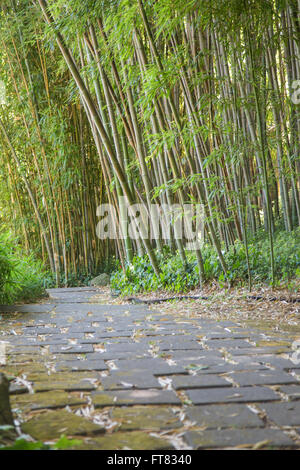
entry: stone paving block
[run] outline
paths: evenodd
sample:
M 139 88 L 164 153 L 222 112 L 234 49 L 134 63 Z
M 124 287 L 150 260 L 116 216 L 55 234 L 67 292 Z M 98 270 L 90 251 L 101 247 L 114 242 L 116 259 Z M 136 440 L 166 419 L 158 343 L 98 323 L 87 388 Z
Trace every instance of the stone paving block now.
M 80 446 L 76 446 L 75 450 L 129 450 L 170 450 L 174 449 L 173 445 L 166 439 L 162 438 L 154 437 L 147 433 L 139 431 L 134 431 L 132 432 L 120 432 L 87 440 Z
M 199 350 L 184 350 L 180 351 L 176 350 L 170 350 L 170 354 L 175 361 L 180 360 L 193 360 L 191 361 L 206 359 L 214 361 L 217 360 L 223 360 L 223 357 L 221 353 L 217 351 L 209 351 L 205 350 L 200 347 Z
M 91 326 L 91 322 L 87 322 L 86 324 L 78 325 L 74 325 L 70 326 L 68 330 L 68 334 L 71 334 L 79 332 L 80 333 L 95 333 L 96 329 L 96 328 Z
M 60 333 L 60 329 L 58 328 L 48 327 L 37 327 L 39 328 L 34 328 L 35 332 L 35 334 L 40 335 L 47 335 L 58 334 Z
M 161 359 L 151 358 L 152 359 L 144 358 L 146 359 L 126 360 L 121 360 L 113 361 L 118 369 L 123 371 L 132 370 L 138 371 L 141 370 L 143 371 L 150 370 L 152 375 L 162 375 L 183 374 L 187 373 L 185 369 L 181 366 L 175 365 L 170 366 L 167 362 Z
M 142 389 L 161 388 L 161 386 L 157 379 L 149 372 L 137 372 L 135 370 L 131 371 L 123 372 L 111 371 L 109 376 L 101 378 L 101 383 L 104 390 L 120 390 L 137 388 L 138 389 Z
M 289 385 L 287 386 L 281 386 L 279 390 L 288 396 L 289 400 L 300 400 L 300 385 Z
M 25 313 L 39 313 L 50 312 L 55 308 L 55 304 L 28 304 L 24 305 L 0 305 L 0 313 L 12 313 L 16 312 Z
M 219 327 L 226 328 L 237 327 L 237 324 L 235 322 L 228 320 L 221 320 L 213 323 L 215 324 L 215 325 Z
M 281 403 L 264 403 L 259 405 L 260 408 L 265 411 L 269 420 L 280 426 L 300 426 L 300 402 L 283 402 Z
M 212 366 L 223 366 L 226 364 L 225 360 L 219 357 L 207 356 L 203 356 L 205 357 L 200 357 L 196 360 L 190 360 L 192 359 L 187 360 L 185 359 L 181 360 L 176 358 L 175 361 L 179 366 L 183 367 L 184 370 L 193 369 L 197 370 L 195 369 L 201 370 L 204 368 Z
M 12 354 L 9 360 L 9 364 L 12 365 L 22 364 L 22 365 L 35 363 L 36 365 L 37 357 L 35 354 L 31 353 L 29 354 Z M 40 353 L 39 356 L 38 354 L 39 361 L 43 363 L 45 360 L 45 358 L 41 359 Z M 38 366 L 41 367 L 41 366 L 42 365 Z
M 92 353 L 94 350 L 92 345 L 75 344 L 77 345 L 59 346 L 55 346 L 57 345 L 50 346 L 50 352 L 56 354 L 54 353 L 65 354 L 75 354 L 79 353 L 83 354 L 88 353 Z
M 184 437 L 188 445 L 195 449 L 199 449 L 222 448 L 242 446 L 246 448 L 250 448 L 261 443 L 262 448 L 268 449 L 289 448 L 296 447 L 296 443 L 281 431 L 270 429 L 252 428 L 242 430 L 238 429 L 229 429 L 218 431 L 190 431 L 185 434 Z
M 235 365 L 239 365 L 248 366 L 253 364 L 259 366 L 266 367 L 258 361 L 256 356 L 236 356 L 233 358 L 231 358 L 229 363 Z
M 197 423 L 197 426 L 204 427 L 208 429 L 238 428 L 242 429 L 255 427 L 253 428 L 263 427 L 264 425 L 263 421 L 245 405 L 234 404 L 232 405 L 221 405 L 199 406 L 188 407 L 186 411 L 186 417 L 191 421 Z
M 235 372 L 229 376 L 241 387 L 245 386 L 258 385 L 270 385 L 291 384 L 300 383 L 296 378 L 289 374 L 282 371 L 276 371 L 271 370 L 271 371 L 244 372 Z
M 242 349 L 246 348 L 248 349 L 251 345 L 247 341 L 235 339 L 231 340 L 219 340 L 215 339 L 217 340 L 206 340 L 202 342 L 211 349 L 219 349 L 223 348 L 228 349 L 238 349 L 236 348 Z
M 145 353 L 146 353 L 149 348 L 146 346 L 136 343 L 130 342 L 132 343 L 126 342 L 121 342 L 123 343 L 107 344 L 106 345 L 106 350 L 108 354 L 111 352 L 133 352 L 138 354 Z
M 131 338 L 133 333 L 133 331 L 108 331 L 106 332 L 101 329 L 102 328 L 97 328 L 95 334 L 96 337 L 104 339 L 109 338 Z
M 87 360 L 72 360 L 70 361 L 66 361 L 57 363 L 56 366 L 56 370 L 59 371 L 101 371 L 108 370 L 108 367 L 103 360 L 97 360 L 93 361 Z
M 118 428 L 122 431 L 141 430 L 149 430 L 158 432 L 162 430 L 176 429 L 182 426 L 182 423 L 170 408 L 164 407 L 165 408 L 154 406 L 134 406 L 129 408 L 121 407 L 113 408 L 110 412 L 111 419 L 120 423 Z
M 280 400 L 280 396 L 271 389 L 266 387 L 252 386 L 254 387 L 231 388 L 207 389 L 188 390 L 185 392 L 194 405 L 200 404 L 227 403 L 245 403 Z
M 140 353 L 115 351 L 114 352 L 110 351 L 108 354 L 108 352 L 98 353 L 98 352 L 86 354 L 87 361 L 88 360 L 99 360 L 97 359 L 104 360 L 114 361 L 119 360 L 133 360 L 145 358 L 150 359 L 153 357 L 149 354 L 151 353 L 141 351 Z
M 253 355 L 257 356 L 275 354 L 279 354 L 290 351 L 289 348 L 283 347 L 270 347 L 260 348 L 254 346 L 247 348 L 243 348 L 231 349 L 229 353 L 233 356 L 248 355 Z
M 100 335 L 95 334 L 93 337 L 83 338 L 80 341 L 81 344 L 96 344 L 109 343 L 113 344 L 113 340 L 118 343 L 127 343 L 131 335 L 123 335 L 119 336 L 114 334 L 105 335 L 105 334 L 100 336 Z
M 122 391 L 100 392 L 92 392 L 92 401 L 95 407 L 111 406 L 138 405 L 179 405 L 182 403 L 173 391 L 163 390 L 128 390 Z
M 207 341 L 208 340 L 224 340 L 228 339 L 233 340 L 248 338 L 249 335 L 246 334 L 242 332 L 231 332 L 223 330 L 225 331 L 223 332 L 210 333 L 208 332 L 205 336 Z M 248 345 L 249 348 L 249 343 L 247 343 Z
M 98 386 L 91 382 L 87 380 L 78 381 L 74 381 L 68 382 L 66 379 L 62 381 L 58 382 L 53 380 L 49 381 L 41 381 L 33 383 L 33 388 L 35 392 L 42 392 L 54 390 L 61 390 L 70 392 L 77 391 L 87 392 L 96 390 Z
M 191 369 L 193 370 L 198 374 L 196 375 L 207 374 L 223 374 L 228 373 L 228 374 L 236 371 L 240 372 L 241 371 L 249 371 L 254 370 L 252 371 L 263 370 L 270 370 L 268 369 L 262 365 L 258 364 L 250 364 L 252 363 L 246 364 L 232 364 L 224 361 L 224 363 L 220 365 L 215 366 L 213 365 L 203 366 L 198 369 Z
M 73 394 L 68 393 L 63 391 L 51 391 L 47 392 L 44 392 L 32 394 L 27 394 L 16 396 L 11 396 L 11 403 L 12 409 L 18 408 L 22 408 L 31 410 L 50 409 L 63 408 L 67 406 L 71 406 L 86 405 L 87 403 L 86 398 L 81 398 Z
M 178 342 L 174 341 L 164 341 L 162 342 L 158 342 L 157 345 L 161 351 L 176 350 L 184 350 L 182 351 L 193 350 L 198 351 L 203 350 L 203 349 L 202 345 L 201 345 L 195 341 L 190 341 L 182 342 L 184 341 Z
M 9 389 L 9 394 L 12 395 L 17 395 L 25 393 L 28 393 L 28 388 L 23 385 L 17 384 L 13 382 L 10 382 Z
M 25 355 L 23 354 L 30 355 L 40 355 L 40 349 L 38 345 L 26 346 L 17 346 L 11 345 L 9 346 L 8 347 L 8 352 L 9 354 L 18 355 Z
M 271 367 L 278 369 L 287 369 L 285 370 L 294 369 L 300 369 L 300 364 L 298 365 L 297 365 L 290 360 L 286 358 L 281 357 L 277 355 L 271 356 L 258 356 L 260 355 L 256 356 L 255 360 L 264 364 L 270 364 Z
M 76 435 L 84 436 L 102 433 L 106 430 L 103 426 L 97 425 L 85 418 L 78 416 L 73 413 L 63 410 L 51 411 L 39 415 L 22 424 L 21 428 L 23 432 L 38 440 L 47 441 L 60 438 L 61 435 L 72 436 L 78 436 Z
M 205 388 L 230 387 L 233 385 L 227 381 L 223 378 L 216 375 L 210 374 L 203 374 L 201 375 L 171 376 L 172 381 L 172 385 L 175 390 L 198 388 L 196 389 Z
M 1 341 L 7 342 L 9 346 L 7 347 L 19 347 L 23 346 L 28 347 L 39 345 L 40 345 L 40 341 L 35 337 L 22 337 L 11 336 L 7 337 L 1 338 Z

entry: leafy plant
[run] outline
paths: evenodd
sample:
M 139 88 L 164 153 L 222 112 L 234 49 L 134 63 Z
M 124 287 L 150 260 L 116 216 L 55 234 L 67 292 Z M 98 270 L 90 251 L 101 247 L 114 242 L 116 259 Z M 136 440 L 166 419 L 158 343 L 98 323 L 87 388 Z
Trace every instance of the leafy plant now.
M 188 263 L 185 267 L 179 255 L 172 255 L 168 253 L 158 256 L 161 272 L 160 277 L 156 276 L 147 257 L 135 257 L 131 263 L 127 264 L 125 272 L 121 269 L 114 272 L 111 277 L 111 287 L 125 295 L 129 295 L 138 292 L 162 289 L 174 292 L 185 292 L 199 286 L 199 278 L 198 267 L 194 254 L 189 254 Z M 233 284 L 246 284 L 248 279 L 248 270 L 245 245 L 237 240 L 224 254 L 228 268 L 227 277 L 223 272 L 216 252 L 211 245 L 205 245 L 202 250 L 204 262 L 205 281 L 217 281 L 222 288 L 229 282 Z M 291 280 L 299 277 L 300 265 L 300 228 L 289 234 L 283 231 L 276 232 L 274 239 L 274 247 L 276 255 L 276 274 L 278 281 L 286 284 Z M 272 277 L 268 269 L 269 263 L 268 240 L 264 237 L 259 236 L 249 241 L 249 258 L 252 277 L 255 283 L 272 283 Z
M 12 445 L 6 446 L 0 446 L 0 450 L 30 450 L 28 451 L 37 450 L 65 450 L 71 448 L 77 447 L 77 446 L 81 445 L 82 441 L 75 439 L 70 439 L 63 435 L 62 435 L 59 440 L 55 443 L 51 445 L 50 444 L 46 444 L 40 441 L 36 441 L 34 442 L 27 439 L 23 437 L 17 438 Z
M 44 285 L 44 281 L 47 274 L 43 266 L 41 261 L 36 260 L 33 254 L 25 254 L 22 249 L 18 244 L 18 241 L 9 234 L 0 234 L 0 303 L 10 303 L 18 301 L 32 301 L 45 294 Z

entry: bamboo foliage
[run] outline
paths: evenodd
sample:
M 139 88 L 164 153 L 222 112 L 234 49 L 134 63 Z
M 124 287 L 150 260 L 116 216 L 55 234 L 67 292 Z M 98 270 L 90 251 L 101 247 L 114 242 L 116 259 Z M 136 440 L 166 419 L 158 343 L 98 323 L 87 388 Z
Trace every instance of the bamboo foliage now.
M 263 225 L 269 237 L 271 274 L 275 278 L 274 230 L 280 224 L 290 232 L 300 224 L 299 177 L 299 108 L 295 88 L 300 78 L 299 0 L 212 0 L 173 0 L 139 0 L 93 1 L 35 0 L 6 0 L 1 8 L 2 69 L 10 98 L 10 110 L 2 109 L 3 160 L 9 165 L 11 175 L 8 185 L 14 192 L 17 203 L 14 209 L 24 222 L 19 229 L 26 234 L 24 242 L 30 245 L 30 228 L 25 218 L 33 206 L 40 239 L 40 252 L 46 254 L 58 281 L 61 272 L 66 280 L 70 273 L 79 269 L 94 270 L 103 258 L 115 253 L 123 265 L 132 261 L 133 253 L 147 253 L 155 273 L 160 274 L 158 258 L 166 243 L 180 254 L 183 264 L 188 265 L 183 242 L 176 235 L 176 223 L 172 228 L 173 239 L 150 241 L 142 225 L 139 239 L 99 241 L 96 236 L 96 207 L 99 202 L 109 202 L 116 207 L 121 232 L 126 233 L 124 208 L 120 202 L 125 196 L 129 205 L 143 201 L 149 214 L 153 203 L 159 203 L 164 211 L 165 204 L 199 202 L 205 207 L 205 240 L 214 246 L 225 276 L 228 272 L 223 252 L 238 239 L 245 242 L 250 286 L 251 270 L 247 248 L 249 234 L 254 234 Z M 205 268 L 201 249 L 194 252 L 198 263 L 199 283 L 205 282 Z M 23 183 L 16 193 L 14 186 L 19 179 Z M 58 172 L 62 164 L 66 174 Z

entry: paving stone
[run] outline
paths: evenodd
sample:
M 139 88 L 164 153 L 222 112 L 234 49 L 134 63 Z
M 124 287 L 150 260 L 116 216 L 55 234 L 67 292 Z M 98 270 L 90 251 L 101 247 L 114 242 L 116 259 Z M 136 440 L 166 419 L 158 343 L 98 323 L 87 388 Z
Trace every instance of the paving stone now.
M 10 358 L 9 361 L 10 364 L 23 364 L 36 363 L 37 359 L 36 355 L 32 353 L 28 354 L 15 354 L 15 351 L 13 351 L 13 353 Z M 45 360 L 45 358 L 44 357 L 41 361 L 40 350 L 39 353 L 38 357 L 40 362 L 44 362 Z
M 274 385 L 287 384 L 300 383 L 296 378 L 289 374 L 282 371 L 275 371 L 270 371 L 245 372 L 236 372 L 229 375 L 237 384 L 241 386 L 262 385 Z
M 173 391 L 163 390 L 126 390 L 124 391 L 98 392 L 92 392 L 92 401 L 95 407 L 112 406 L 136 405 L 140 404 L 147 405 L 179 405 L 182 403 Z
M 208 339 L 206 340 L 217 340 L 228 339 L 232 340 L 248 338 L 249 335 L 246 334 L 242 332 L 238 333 L 239 332 L 233 332 L 223 331 L 225 332 L 209 333 L 209 332 L 204 336 Z M 248 345 L 249 348 L 249 343 L 247 343 Z
M 241 349 L 246 348 L 248 349 L 250 347 L 250 343 L 247 342 L 247 341 L 235 339 L 231 340 L 219 340 L 215 339 L 217 340 L 205 340 L 203 343 L 210 348 L 215 349 L 213 348 L 219 349 L 223 348 L 228 349 L 237 349 L 237 348 Z
M 119 422 L 119 428 L 121 431 L 144 430 L 159 431 L 171 429 L 176 429 L 182 426 L 182 423 L 170 408 L 153 406 L 135 406 L 128 408 L 121 407 L 113 408 L 110 412 L 110 416 L 113 421 Z
M 280 426 L 300 426 L 300 402 L 291 402 L 293 403 L 286 402 L 281 403 L 264 403 L 259 405 L 260 408 L 266 412 L 267 416 L 271 421 Z
M 199 406 L 188 407 L 186 410 L 186 417 L 191 421 L 197 423 L 197 426 L 204 427 L 208 429 L 238 428 L 242 429 L 256 427 L 263 427 L 264 425 L 263 421 L 245 405 L 233 404 L 235 405 L 221 405 Z
M 26 337 L 21 338 L 13 337 L 6 337 L 2 339 L 2 337 L 1 336 L 1 341 L 4 341 L 8 343 L 7 347 L 18 347 L 23 346 L 28 347 L 40 345 L 40 341 L 36 338 L 38 337 L 28 338 L 24 338 Z
M 101 379 L 101 383 L 104 390 L 120 390 L 136 388 L 141 389 L 161 388 L 160 384 L 156 378 L 148 372 L 136 372 L 134 369 L 133 371 L 121 372 L 111 371 L 110 375 Z
M 300 400 L 300 385 L 291 385 L 287 386 L 281 386 L 279 390 L 283 393 L 287 395 L 290 400 Z
M 23 354 L 32 355 L 40 355 L 40 349 L 38 345 L 30 346 L 16 346 L 12 345 L 7 348 L 9 348 L 8 351 L 9 354 L 20 355 L 25 355 Z
M 86 398 L 80 398 L 72 394 L 67 393 L 63 391 L 49 391 L 51 392 L 46 392 L 31 394 L 27 394 L 16 396 L 11 396 L 11 403 L 12 409 L 19 408 L 19 407 L 32 410 L 63 408 L 67 406 L 71 406 L 86 405 L 87 403 Z
M 187 390 L 186 393 L 189 398 L 192 402 L 194 404 L 233 403 L 244 403 L 280 400 L 280 396 L 270 389 L 265 387 L 255 386 L 251 387 L 234 388 L 228 389 L 229 388 L 202 390 Z
M 105 428 L 103 426 L 97 425 L 83 417 L 78 416 L 73 413 L 63 410 L 51 411 L 39 415 L 21 425 L 22 432 L 29 435 L 37 440 L 48 441 L 54 439 L 60 438 L 61 435 L 72 436 L 81 435 L 79 436 L 91 435 L 104 432 Z
M 170 350 L 170 354 L 175 361 L 180 360 L 190 360 L 195 361 L 204 359 L 213 360 L 211 361 L 219 360 L 223 360 L 223 357 L 221 353 L 217 351 L 208 351 L 200 348 L 199 350 L 186 350 L 180 351 L 174 350 Z
M 219 320 L 221 321 L 214 322 L 216 326 L 225 328 L 236 327 L 237 327 L 236 323 L 232 321 L 228 320 Z
M 108 354 L 111 352 L 135 352 L 139 354 L 147 352 L 147 346 L 144 346 L 138 343 L 134 343 L 132 342 L 130 343 L 119 343 L 106 345 L 106 350 Z
M 278 369 L 287 369 L 285 370 L 294 369 L 300 369 L 300 363 L 298 366 L 290 360 L 279 356 L 259 356 L 259 355 L 255 357 L 255 360 L 264 364 L 270 364 L 270 366 L 275 368 Z
M 60 333 L 60 332 L 59 328 L 55 328 L 49 327 L 50 328 L 44 327 L 40 327 L 38 328 L 34 328 L 35 332 L 35 334 L 40 335 L 45 335 L 56 334 Z
M 23 385 L 18 384 L 11 382 L 9 386 L 9 394 L 12 395 L 17 395 L 25 393 L 28 393 L 28 388 Z
M 128 360 L 121 360 L 113 361 L 118 369 L 123 371 L 132 370 L 138 371 L 141 370 L 143 371 L 150 370 L 152 375 L 162 375 L 183 374 L 187 372 L 183 367 L 176 365 L 171 366 L 165 361 L 159 359 L 151 358 L 153 359 L 144 358 L 146 359 Z
M 90 322 L 88 322 L 88 323 L 80 325 L 81 326 L 75 325 L 70 326 L 68 330 L 68 334 L 71 334 L 79 332 L 80 333 L 95 333 L 96 329 L 96 327 L 92 327 Z
M 103 371 L 109 369 L 103 360 L 97 360 L 93 361 L 87 360 L 72 360 L 74 361 L 69 361 L 59 362 L 56 366 L 56 370 L 59 371 Z
M 56 390 L 60 390 L 67 391 L 71 392 L 76 391 L 88 392 L 97 389 L 97 385 L 94 384 L 90 381 L 86 380 L 69 382 L 65 380 L 59 382 L 53 380 L 49 381 L 42 381 L 33 383 L 33 388 L 35 392 L 42 392 Z
M 261 443 L 262 448 L 268 449 L 287 448 L 292 448 L 296 446 L 294 441 L 282 432 L 278 430 L 256 428 L 258 429 L 250 428 L 242 431 L 237 429 L 226 429 L 226 432 L 222 431 L 190 431 L 185 434 L 184 437 L 188 445 L 195 449 L 225 448 L 229 447 L 246 446 L 253 447 Z
M 25 305 L 0 305 L 0 313 L 12 313 L 16 312 L 25 313 L 37 313 L 50 312 L 55 308 L 55 304 L 29 304 Z
M 188 350 L 194 350 L 198 351 L 203 350 L 203 348 L 200 344 L 195 341 L 189 341 L 183 342 L 183 341 L 176 343 L 176 341 L 165 341 L 163 342 L 159 342 L 157 345 L 161 351 L 176 350 L 181 350 L 185 351 Z
M 233 385 L 227 381 L 223 378 L 216 375 L 210 374 L 212 375 L 205 374 L 201 374 L 203 375 L 199 375 L 171 376 L 172 381 L 172 385 L 175 390 L 184 389 L 190 389 L 195 388 L 199 389 L 201 388 L 230 387 Z
M 55 346 L 57 345 L 50 346 L 50 352 L 56 354 L 54 353 L 67 354 L 72 354 L 81 353 L 85 354 L 86 353 L 90 353 L 94 351 L 93 347 L 94 346 L 90 345 L 77 344 L 73 346 L 72 345 L 66 346 Z
M 258 348 L 254 346 L 253 347 L 232 349 L 231 348 L 230 353 L 232 356 L 247 355 L 253 355 L 257 356 L 264 355 L 276 354 L 280 354 L 284 352 L 289 352 L 289 348 L 283 347 L 278 347 Z
M 140 353 L 131 352 L 115 351 L 109 351 L 111 352 L 96 353 L 98 352 L 86 354 L 87 361 L 88 360 L 113 360 L 113 361 L 118 360 L 134 360 L 144 358 L 150 359 L 152 357 L 149 352 L 145 352 L 141 351 Z
M 96 328 L 95 336 L 96 338 L 104 340 L 112 338 L 129 338 L 131 337 L 133 332 L 132 331 L 128 332 L 119 332 L 121 331 L 115 332 L 110 332 L 98 331 Z
M 266 368 L 266 366 L 262 364 L 258 361 L 256 356 L 236 356 L 233 358 L 231 358 L 229 363 L 235 365 L 242 365 L 244 366 L 255 365 L 259 367 L 263 367 Z
M 224 361 L 224 363 L 220 365 L 214 366 L 209 365 L 204 367 L 204 365 L 198 368 L 192 368 L 197 375 L 206 374 L 220 374 L 231 373 L 236 371 L 240 372 L 241 371 L 249 371 L 254 370 L 252 371 L 263 370 L 269 370 L 265 366 L 258 364 L 250 364 L 252 363 L 246 364 L 232 364 Z
M 183 367 L 184 370 L 201 370 L 210 366 L 223 366 L 226 364 L 224 359 L 217 357 L 212 357 L 207 356 L 201 358 L 201 357 L 196 360 L 189 359 L 189 360 L 184 359 L 182 360 L 176 358 L 175 361 L 178 365 Z
M 87 440 L 80 446 L 75 448 L 75 450 L 129 450 L 170 450 L 175 449 L 167 439 L 154 437 L 147 433 L 138 431 L 134 431 L 132 432 L 121 432 L 110 434 L 106 436 Z

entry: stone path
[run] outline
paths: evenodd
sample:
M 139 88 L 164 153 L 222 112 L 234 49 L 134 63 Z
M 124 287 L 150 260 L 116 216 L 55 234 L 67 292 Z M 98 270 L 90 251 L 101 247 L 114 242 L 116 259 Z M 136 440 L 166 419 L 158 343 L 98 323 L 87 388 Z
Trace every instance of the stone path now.
M 278 448 L 300 448 L 300 365 L 291 360 L 293 338 L 282 332 L 271 339 L 258 329 L 245 329 L 230 321 L 215 321 L 200 317 L 183 319 L 181 315 L 165 314 L 142 305 L 103 305 L 96 289 L 89 288 L 51 289 L 48 304 L 0 307 L 0 342 L 7 342 L 8 361 L 0 370 L 12 379 L 10 388 L 12 409 L 22 431 L 38 440 L 53 441 L 63 435 L 80 437 L 82 449 L 203 449 L 231 447 Z

